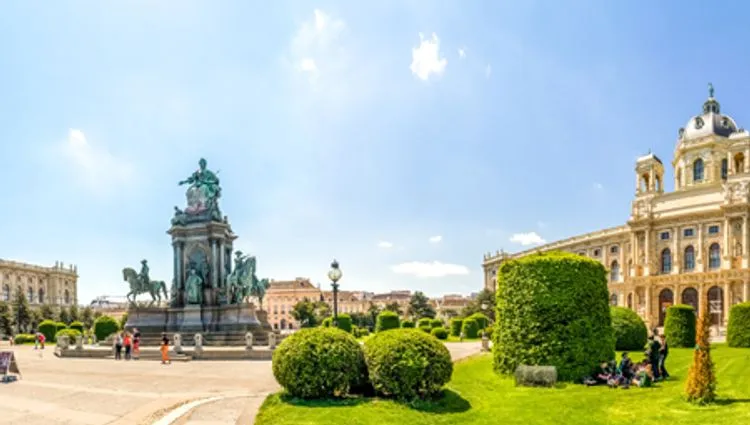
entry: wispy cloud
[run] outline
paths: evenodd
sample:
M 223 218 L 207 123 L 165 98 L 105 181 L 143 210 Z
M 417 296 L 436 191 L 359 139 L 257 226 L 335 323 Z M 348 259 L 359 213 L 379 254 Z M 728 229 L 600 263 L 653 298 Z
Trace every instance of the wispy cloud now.
M 485 77 L 488 78 L 489 78 L 492 72 L 492 68 L 490 64 L 487 64 L 485 68 Z
M 437 34 L 433 33 L 430 39 L 425 39 L 423 34 L 419 33 L 420 45 L 412 49 L 412 61 L 410 67 L 411 72 L 421 80 L 426 81 L 433 75 L 438 76 L 442 75 L 447 65 L 447 58 L 441 57 L 439 39 Z
M 132 164 L 111 154 L 106 148 L 89 143 L 83 131 L 76 129 L 70 129 L 63 148 L 63 153 L 73 164 L 74 169 L 84 184 L 94 191 L 101 192 L 111 189 L 116 190 L 117 186 L 131 181 L 134 177 L 134 170 Z
M 316 9 L 313 13 L 312 19 L 302 23 L 292 40 L 290 48 L 290 59 L 297 70 L 308 78 L 311 84 L 315 84 L 322 74 L 337 66 L 338 59 L 332 56 L 332 52 L 346 26 L 344 21 L 332 18 L 323 11 Z
M 391 266 L 391 270 L 395 273 L 400 274 L 404 274 L 422 278 L 433 277 L 441 277 L 457 275 L 466 275 L 470 273 L 469 269 L 465 266 L 456 264 L 444 263 L 438 261 L 428 262 L 421 262 L 413 261 Z
M 539 235 L 534 231 L 526 233 L 517 233 L 512 235 L 510 239 L 511 242 L 520 244 L 524 246 L 545 244 L 547 242 Z
M 437 244 L 435 243 L 440 243 L 442 240 L 442 236 L 440 235 L 435 235 L 437 236 L 433 236 L 428 239 L 430 243 Z
M 376 245 L 380 248 L 385 249 L 389 249 L 393 247 L 394 246 L 393 243 L 386 241 L 381 241 Z
M 603 190 L 604 188 L 603 184 L 596 182 L 594 183 L 593 184 L 593 188 L 596 190 Z
M 466 52 L 464 48 L 459 48 L 458 50 L 458 54 L 459 58 L 464 59 L 466 56 Z

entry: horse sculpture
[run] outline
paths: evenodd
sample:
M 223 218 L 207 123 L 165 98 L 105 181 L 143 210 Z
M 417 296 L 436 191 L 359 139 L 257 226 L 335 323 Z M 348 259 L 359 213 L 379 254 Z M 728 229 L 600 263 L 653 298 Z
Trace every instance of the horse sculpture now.
M 244 256 L 239 251 L 235 260 L 235 269 L 227 279 L 228 288 L 230 303 L 234 304 L 249 303 L 251 297 L 257 298 L 259 302 L 259 306 L 262 310 L 262 301 L 266 290 L 270 285 L 268 279 L 258 279 L 255 273 L 257 261 L 255 256 Z
M 161 303 L 163 294 L 165 300 L 169 299 L 167 292 L 165 281 L 155 281 L 153 280 L 144 284 L 140 279 L 137 272 L 131 268 L 127 267 L 123 269 L 123 280 L 127 282 L 130 286 L 130 290 L 126 297 L 131 304 L 135 304 L 135 300 L 137 296 L 145 293 L 149 293 L 152 299 L 150 306 L 156 303 Z

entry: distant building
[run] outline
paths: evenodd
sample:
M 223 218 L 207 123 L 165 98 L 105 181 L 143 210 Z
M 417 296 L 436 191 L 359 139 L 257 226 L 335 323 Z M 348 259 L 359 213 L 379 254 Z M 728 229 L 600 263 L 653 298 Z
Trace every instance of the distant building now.
M 65 265 L 61 262 L 56 262 L 54 266 L 48 267 L 0 259 L 0 301 L 12 301 L 13 295 L 18 292 L 23 293 L 31 305 L 48 304 L 58 306 L 69 306 L 77 303 L 77 283 L 78 277 L 76 265 Z

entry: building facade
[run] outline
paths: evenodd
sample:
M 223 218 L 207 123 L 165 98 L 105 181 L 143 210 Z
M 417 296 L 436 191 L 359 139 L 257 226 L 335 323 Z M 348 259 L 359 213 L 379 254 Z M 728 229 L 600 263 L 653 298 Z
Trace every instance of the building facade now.
M 635 192 L 629 219 L 624 225 L 577 236 L 514 254 L 499 252 L 485 255 L 483 264 L 485 288 L 495 290 L 498 267 L 506 260 L 544 251 L 561 250 L 588 256 L 601 262 L 608 270 L 609 287 L 611 304 L 633 309 L 652 327 L 663 325 L 667 307 L 675 303 L 686 304 L 698 309 L 701 299 L 707 298 L 713 325 L 726 326 L 729 308 L 734 304 L 750 300 L 750 231 L 748 224 L 750 213 L 750 133 L 738 127 L 731 117 L 722 114 L 711 87 L 701 113 L 691 118 L 685 127 L 679 129 L 676 147 L 671 164 L 674 171 L 674 191 L 664 191 L 664 164 L 655 154 L 649 154 L 637 159 L 635 166 Z
M 61 262 L 56 262 L 54 266 L 47 267 L 0 259 L 0 301 L 12 301 L 14 295 L 18 292 L 23 293 L 31 305 L 48 304 L 58 306 L 68 306 L 77 303 L 77 283 L 78 277 L 76 265 L 65 265 Z

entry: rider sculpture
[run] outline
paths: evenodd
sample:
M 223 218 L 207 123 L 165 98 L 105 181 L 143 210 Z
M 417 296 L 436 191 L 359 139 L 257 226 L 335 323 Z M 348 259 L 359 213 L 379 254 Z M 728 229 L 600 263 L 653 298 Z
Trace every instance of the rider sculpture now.
M 150 281 L 149 273 L 149 269 L 146 258 L 141 261 L 141 270 L 139 274 L 139 278 L 141 283 L 141 289 L 143 292 L 147 292 Z
M 139 274 L 132 268 L 127 267 L 122 270 L 124 281 L 128 282 L 130 289 L 126 297 L 131 303 L 135 305 L 136 297 L 147 292 L 152 298 L 151 304 L 157 303 L 161 303 L 163 294 L 164 300 L 169 299 L 165 282 L 161 281 L 151 281 L 149 275 L 149 268 L 146 260 L 141 260 L 141 270 Z

